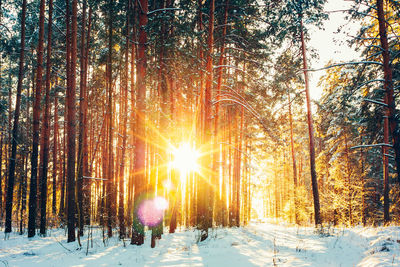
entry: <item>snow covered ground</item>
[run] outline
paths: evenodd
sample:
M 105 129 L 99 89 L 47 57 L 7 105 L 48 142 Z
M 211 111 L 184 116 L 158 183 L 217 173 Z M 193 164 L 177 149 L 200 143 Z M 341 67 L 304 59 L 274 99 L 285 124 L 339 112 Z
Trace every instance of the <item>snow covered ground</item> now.
M 320 235 L 311 227 L 291 227 L 266 223 L 253 223 L 246 227 L 229 229 L 221 228 L 213 230 L 206 241 L 198 243 L 198 232 L 194 230 L 179 231 L 174 234 L 164 234 L 154 250 L 150 248 L 150 241 L 147 237 L 144 245 L 140 247 L 129 245 L 128 240 L 125 246 L 117 237 L 107 240 L 106 245 L 103 244 L 100 230 L 93 231 L 93 247 L 89 246 L 88 256 L 86 255 L 87 243 L 87 236 L 83 237 L 81 250 L 76 242 L 67 244 L 65 233 L 63 229 L 49 230 L 49 236 L 45 238 L 37 237 L 30 240 L 13 232 L 8 240 L 4 240 L 4 233 L 0 233 L 0 266 L 97 266 L 226 266 L 230 267 L 241 266 L 400 266 L 400 227 L 335 229 L 324 230 L 325 235 Z

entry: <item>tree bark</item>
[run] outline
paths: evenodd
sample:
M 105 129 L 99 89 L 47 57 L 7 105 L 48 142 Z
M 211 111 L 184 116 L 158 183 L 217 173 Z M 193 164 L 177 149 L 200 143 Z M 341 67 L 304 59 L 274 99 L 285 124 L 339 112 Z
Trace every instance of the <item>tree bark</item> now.
M 211 148 L 212 137 L 212 95 L 213 73 L 213 62 L 212 58 L 214 42 L 214 22 L 215 0 L 211 0 L 210 4 L 208 34 L 207 44 L 208 48 L 206 60 L 206 81 L 204 99 L 204 137 L 205 147 Z M 209 184 L 216 184 L 216 178 L 210 174 L 210 170 L 212 167 L 212 155 L 208 153 L 205 154 L 203 162 L 205 171 L 204 176 L 205 179 L 200 183 L 202 201 L 201 202 L 202 207 L 199 222 L 199 229 L 201 232 L 201 242 L 208 238 L 208 229 L 212 227 L 213 204 L 214 194 L 214 188 Z
M 67 86 L 67 99 L 66 99 L 68 107 L 67 112 L 67 184 L 68 212 L 68 242 L 72 242 L 75 241 L 75 191 L 75 167 L 76 159 L 75 161 L 76 146 L 75 142 L 76 136 L 76 119 L 75 102 L 76 80 L 77 47 L 77 0 L 73 0 L 72 3 L 71 28 L 71 45 L 70 72 L 67 77 L 70 81 L 69 86 Z M 69 4 L 69 0 L 65 1 Z
M 382 50 L 383 65 L 384 77 L 384 90 L 386 91 L 386 95 L 389 112 L 389 120 L 390 130 L 392 135 L 393 141 L 393 146 L 395 153 L 395 157 L 397 176 L 398 182 L 400 185 L 400 135 L 398 127 L 398 122 L 395 117 L 397 112 L 395 100 L 394 96 L 393 79 L 392 68 L 390 60 L 390 54 L 388 41 L 387 34 L 387 29 L 383 4 L 383 0 L 378 0 L 376 2 L 379 27 L 379 36 L 381 44 Z
M 131 244 L 140 245 L 144 244 L 144 227 L 138 217 L 138 206 L 141 194 L 145 193 L 146 188 L 145 173 L 145 118 L 146 102 L 145 104 L 146 96 L 146 79 L 147 59 L 146 55 L 147 43 L 147 34 L 145 28 L 148 21 L 147 12 L 148 14 L 148 0 L 139 0 L 139 39 L 137 65 L 137 84 L 136 107 L 136 133 L 135 148 L 134 155 L 135 153 L 134 171 L 135 175 L 134 200 L 134 209 Z
M 305 83 L 306 100 L 307 110 L 307 116 L 309 139 L 310 168 L 312 187 L 314 206 L 314 215 L 315 225 L 317 226 L 322 223 L 322 219 L 320 213 L 320 206 L 319 197 L 317 176 L 315 162 L 315 150 L 314 131 L 312 115 L 310 99 L 309 86 L 307 66 L 306 49 L 304 38 L 302 18 L 300 18 L 300 22 L 301 46 L 303 61 L 303 68 Z
M 59 216 L 62 222 L 65 222 L 65 200 L 66 172 L 66 132 L 64 129 L 62 139 L 62 149 L 61 148 L 60 151 L 60 158 L 63 160 L 60 160 L 60 169 L 62 170 L 61 183 L 60 201 L 59 212 Z M 64 113 L 66 116 L 67 110 L 67 105 L 65 105 L 64 109 Z M 66 121 L 64 120 L 63 124 L 63 128 L 66 129 Z M 61 150 L 62 150 L 62 158 L 61 155 Z
M 78 148 L 78 157 L 77 186 L 78 208 L 78 219 L 79 235 L 83 236 L 84 219 L 88 210 L 88 207 L 84 206 L 84 191 L 86 187 L 86 180 L 82 177 L 87 175 L 87 166 L 84 162 L 84 143 L 88 141 L 84 139 L 84 135 L 87 125 L 86 115 L 87 103 L 86 82 L 85 78 L 86 74 L 86 61 L 85 42 L 86 20 L 86 13 L 87 1 L 85 0 L 83 2 L 81 30 L 80 51 L 80 81 L 79 116 L 79 125 Z
M 226 0 L 225 3 L 224 18 L 223 25 L 221 46 L 217 72 L 217 83 L 216 98 L 217 102 L 215 105 L 214 128 L 214 152 L 215 150 L 213 161 L 213 172 L 218 174 L 217 176 L 219 179 L 220 167 L 220 158 L 221 154 L 220 143 L 219 130 L 220 126 L 219 122 L 220 110 L 220 104 L 219 102 L 220 98 L 223 74 L 222 69 L 224 68 L 220 66 L 222 66 L 224 62 L 225 44 L 225 38 L 227 31 L 227 25 L 229 5 L 229 0 Z M 226 203 L 226 195 L 221 193 L 221 198 L 219 198 L 220 193 L 218 189 L 216 196 L 217 205 L 216 206 L 218 210 L 217 224 L 221 225 L 226 212 L 223 208 L 224 200 Z M 223 187 L 223 182 L 221 186 Z
M 352 200 L 352 196 L 353 190 L 351 180 L 351 171 L 350 160 L 348 144 L 347 135 L 345 132 L 344 137 L 345 145 L 346 165 L 347 182 L 348 194 L 348 201 L 349 219 L 349 223 L 351 227 L 353 224 L 353 213 Z
M 13 127 L 12 134 L 12 143 L 11 156 L 9 160 L 9 174 L 7 191 L 6 202 L 6 212 L 5 233 L 11 232 L 12 228 L 12 216 L 13 196 L 15 175 L 15 171 L 17 151 L 17 146 L 18 132 L 20 111 L 21 99 L 22 85 L 23 81 L 24 65 L 25 36 L 26 8 L 27 4 L 26 0 L 23 0 L 22 6 L 21 17 L 21 45 L 19 61 L 19 68 L 17 90 L 17 95 L 15 107 Z M 0 192 L 1 190 L 1 173 L 0 175 Z M 0 174 L 1 172 L 1 163 L 0 165 Z M 2 202 L 0 194 L 0 202 Z M 0 150 L 3 150 L 1 145 Z
M 83 116 L 85 119 L 85 126 L 83 130 L 83 157 L 82 161 L 83 167 L 83 174 L 86 176 L 91 176 L 91 169 L 89 169 L 89 143 L 88 130 L 93 123 L 89 124 L 87 119 L 88 117 L 88 100 L 89 93 L 87 85 L 88 73 L 89 56 L 90 44 L 91 28 L 92 22 L 92 6 L 89 7 L 88 21 L 86 41 L 85 57 L 84 59 L 85 63 L 84 72 L 84 79 L 85 95 L 84 93 L 85 100 L 83 103 L 83 108 L 84 112 Z M 91 204 L 91 180 L 87 180 L 83 183 L 85 188 L 83 194 L 83 210 L 89 211 Z M 90 224 L 91 212 L 86 212 L 83 217 L 85 223 Z
M 44 34 L 44 20 L 45 4 L 45 0 L 41 0 L 40 4 L 39 23 L 39 39 L 37 53 L 38 58 L 37 62 L 36 81 L 36 88 L 34 104 L 33 109 L 33 139 L 32 144 L 31 167 L 30 194 L 29 201 L 29 209 L 28 232 L 28 237 L 32 237 L 35 236 L 36 221 L 37 207 L 37 179 L 38 157 L 39 135 L 40 108 L 41 92 L 42 86 L 43 56 Z
M 57 212 L 57 206 L 56 208 L 57 200 L 57 185 L 58 167 L 57 169 L 58 163 L 57 158 L 58 148 L 58 97 L 57 93 L 55 93 L 54 98 L 54 114 L 53 135 L 53 152 L 52 150 L 53 158 L 53 171 L 52 176 L 53 180 L 52 195 L 52 212 L 54 216 Z
M 288 93 L 288 100 L 289 118 L 290 128 L 291 148 L 292 163 L 293 173 L 293 180 L 294 189 L 293 191 L 294 195 L 294 199 L 295 219 L 295 224 L 299 224 L 298 204 L 297 193 L 297 177 L 296 160 L 294 146 L 293 122 L 291 106 L 291 102 L 290 93 Z
M 41 203 L 40 222 L 40 233 L 42 236 L 46 236 L 46 223 L 47 195 L 47 180 L 48 172 L 49 150 L 49 143 L 50 129 L 49 125 L 50 115 L 50 90 L 51 68 L 51 53 L 52 45 L 51 47 L 52 31 L 52 20 L 53 4 L 53 0 L 49 0 L 49 15 L 48 26 L 47 49 L 46 67 L 45 96 L 45 109 L 43 119 L 43 127 L 44 131 L 42 153 L 42 177 L 40 177 L 41 185 L 40 199 Z
M 383 192 L 384 198 L 384 223 L 387 224 L 390 222 L 389 207 L 390 206 L 389 199 L 389 163 L 387 155 L 388 153 L 388 147 L 386 146 L 382 146 L 382 152 L 383 168 L 384 188 Z M 385 144 L 389 144 L 389 112 L 388 108 L 385 107 L 384 124 L 384 142 Z M 385 99 L 385 103 L 387 104 L 388 103 L 387 94 L 386 94 Z
M 129 46 L 130 23 L 129 18 L 131 6 L 131 1 L 128 1 L 128 7 L 126 15 L 126 36 L 125 59 L 124 74 L 123 81 L 123 85 L 121 88 L 121 105 L 122 125 L 122 147 L 120 163 L 119 178 L 119 204 L 118 211 L 120 232 L 119 235 L 120 239 L 124 239 L 126 234 L 125 223 L 124 196 L 125 197 L 124 183 L 125 169 L 125 158 L 127 135 L 127 130 L 128 96 L 128 82 L 129 74 L 128 70 L 129 66 L 129 52 L 130 44 Z
M 133 41 L 129 43 L 130 51 L 131 49 L 130 76 L 131 102 L 131 109 L 130 128 L 131 134 L 130 143 L 132 148 L 134 147 L 135 141 L 135 104 L 136 100 L 135 97 L 136 93 L 135 86 L 135 69 L 136 47 L 136 29 L 135 25 L 136 21 L 136 1 L 129 0 L 131 3 L 131 11 L 133 15 L 132 22 L 132 27 L 131 38 Z M 131 225 L 133 216 L 132 210 L 133 204 L 134 182 L 134 174 L 133 176 L 134 170 L 134 150 L 135 149 L 131 149 L 131 154 L 129 166 L 128 190 L 127 195 L 128 200 L 127 211 L 127 225 Z M 129 226 L 129 236 L 131 233 L 131 229 Z
M 24 216 L 26 209 L 26 203 L 27 189 L 27 185 L 28 165 L 28 159 L 29 153 L 28 153 L 25 158 L 24 169 L 24 175 L 22 178 L 22 182 L 21 180 L 22 186 L 21 206 L 20 215 L 20 227 L 19 234 L 22 235 L 24 231 Z
M 109 0 L 108 36 L 108 48 L 107 71 L 107 76 L 108 102 L 107 106 L 108 110 L 107 112 L 108 122 L 108 154 L 107 185 L 106 191 L 107 191 L 106 205 L 107 213 L 107 231 L 108 237 L 112 237 L 112 233 L 113 213 L 115 208 L 114 197 L 114 173 L 113 132 L 113 103 L 112 68 L 112 60 L 113 52 L 112 54 L 113 44 L 113 0 Z

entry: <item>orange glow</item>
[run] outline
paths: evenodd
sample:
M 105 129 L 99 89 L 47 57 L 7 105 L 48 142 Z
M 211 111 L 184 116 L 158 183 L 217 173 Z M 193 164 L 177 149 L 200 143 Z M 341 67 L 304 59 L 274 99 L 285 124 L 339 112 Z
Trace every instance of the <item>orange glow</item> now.
M 199 171 L 199 167 L 198 160 L 200 155 L 199 152 L 194 149 L 187 143 L 182 143 L 178 148 L 174 148 L 172 152 L 173 156 L 173 160 L 171 163 L 171 167 L 176 169 L 182 174 L 187 174 L 191 172 L 197 172 Z

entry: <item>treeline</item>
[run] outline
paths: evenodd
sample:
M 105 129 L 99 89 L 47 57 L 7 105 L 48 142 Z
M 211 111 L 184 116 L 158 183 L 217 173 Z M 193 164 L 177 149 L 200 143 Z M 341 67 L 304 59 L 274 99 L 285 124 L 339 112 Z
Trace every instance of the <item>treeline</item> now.
M 397 158 L 398 120 L 398 109 L 395 103 L 398 94 L 399 60 L 398 38 L 399 28 L 399 4 L 395 1 L 354 1 L 353 5 L 347 12 L 349 21 L 357 21 L 361 26 L 356 36 L 352 36 L 352 46 L 360 51 L 361 57 L 355 58 L 350 62 L 339 62 L 334 59 L 321 70 L 309 70 L 326 72 L 318 84 L 324 89 L 321 99 L 315 102 L 316 108 L 316 167 L 321 208 L 321 215 L 325 223 L 335 225 L 386 225 L 399 222 L 399 182 Z M 297 50 L 290 49 L 276 62 L 290 62 L 283 64 L 276 64 L 277 73 L 274 83 L 276 89 L 287 94 L 283 101 L 285 107 L 279 118 L 283 146 L 276 149 L 273 157 L 267 157 L 272 167 L 264 188 L 268 192 L 264 201 L 264 214 L 294 222 L 299 220 L 304 223 L 310 222 L 312 209 L 312 194 L 307 163 L 309 156 L 306 152 L 306 124 L 302 110 L 301 94 L 302 82 L 298 73 L 299 59 Z M 291 138 L 294 138 L 294 155 L 291 148 Z M 293 109 L 298 111 L 292 115 Z
M 324 82 L 325 94 L 317 105 L 320 118 L 314 128 L 307 78 L 307 27 L 311 24 L 321 26 L 326 15 L 322 10 L 325 1 L 256 1 L 232 0 L 216 1 L 78 0 L 16 1 L 1 2 L 0 29 L 0 126 L 0 214 L 7 234 L 14 228 L 32 238 L 40 227 L 40 235 L 45 236 L 47 227 L 68 226 L 68 242 L 84 234 L 86 225 L 101 225 L 110 238 L 116 229 L 120 238 L 131 238 L 131 244 L 143 245 L 146 225 L 152 232 L 152 247 L 167 225 L 172 234 L 178 225 L 200 229 L 200 240 L 206 240 L 210 227 L 245 225 L 255 213 L 284 218 L 299 223 L 314 221 L 317 225 L 332 220 L 336 223 L 380 222 L 380 200 L 381 155 L 388 170 L 384 180 L 385 212 L 390 197 L 392 214 L 398 206 L 391 176 L 389 142 L 397 135 L 393 89 L 396 85 L 397 34 L 397 2 L 356 2 L 349 14 L 374 26 L 361 29 L 357 44 L 365 50 L 366 60 L 380 64 L 357 64 L 355 69 L 330 69 Z M 170 166 L 174 156 L 172 151 L 185 143 L 199 151 L 199 171 L 180 172 Z M 159 224 L 148 224 L 140 215 L 143 202 L 161 198 L 170 203 Z M 385 84 L 384 91 L 377 89 L 381 97 L 392 91 L 392 100 L 362 101 L 360 95 L 375 84 L 371 80 L 379 80 Z M 253 164 L 268 160 L 269 173 L 265 182 L 260 180 Z M 384 8 L 388 23 L 361 16 L 378 9 L 376 3 Z M 370 144 L 375 142 L 386 143 L 380 156 L 375 149 L 352 150 L 358 144 Z M 379 24 L 389 32 L 388 49 L 383 45 L 382 30 L 371 38 Z M 263 207 L 251 205 L 256 192 L 266 198 Z M 381 124 L 382 112 L 388 112 L 388 127 Z M 387 75 L 388 67 L 393 72 L 392 82 Z
M 322 2 L 306 3 L 282 8 L 275 2 L 261 3 L 254 1 L 149 1 L 48 1 L 10 1 L 2 3 L 1 12 L 2 31 L 1 70 L 2 108 L 1 167 L 1 215 L 5 217 L 5 230 L 8 234 L 18 223 L 20 234 L 28 227 L 28 237 L 34 236 L 39 225 L 41 235 L 46 235 L 47 226 L 68 225 L 68 241 L 75 241 L 75 226 L 81 236 L 84 232 L 84 226 L 98 223 L 106 228 L 108 237 L 113 236 L 113 230 L 118 225 L 120 238 L 131 237 L 131 244 L 143 244 L 145 223 L 138 218 L 138 210 L 144 198 L 164 196 L 170 204 L 164 222 L 173 233 L 177 225 L 196 226 L 201 232 L 201 241 L 207 238 L 209 228 L 218 225 L 238 226 L 247 223 L 250 218 L 250 158 L 242 155 L 251 154 L 251 135 L 247 134 L 249 125 L 255 123 L 244 111 L 251 111 L 260 121 L 260 117 L 248 102 L 253 98 L 253 88 L 265 89 L 267 65 L 272 49 L 295 31 L 298 25 L 288 32 L 278 25 L 283 22 L 281 14 L 290 14 L 293 7 L 300 15 L 303 9 L 316 14 L 320 11 Z M 167 167 L 171 159 L 171 148 L 185 142 L 200 150 L 200 172 L 192 172 L 183 180 L 176 171 Z M 163 231 L 163 223 L 152 227 L 152 246 Z M 173 186 L 164 186 L 167 180 Z

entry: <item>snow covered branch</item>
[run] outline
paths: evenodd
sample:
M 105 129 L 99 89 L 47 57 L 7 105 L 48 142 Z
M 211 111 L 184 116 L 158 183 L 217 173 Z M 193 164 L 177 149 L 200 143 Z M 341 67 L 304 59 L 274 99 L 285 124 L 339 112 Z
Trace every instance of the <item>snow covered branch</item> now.
M 394 147 L 390 144 L 382 143 L 378 143 L 378 144 L 362 145 L 361 145 L 350 147 L 350 149 L 366 148 L 375 147 L 383 147 L 381 146 Z
M 387 104 L 383 102 L 370 99 L 364 98 L 363 100 L 367 102 L 369 102 L 380 105 L 387 107 L 388 107 L 388 104 Z
M 312 69 L 308 69 L 305 71 L 317 71 L 324 70 L 335 67 L 350 65 L 367 64 L 374 64 L 382 66 L 383 64 L 381 62 L 373 61 L 361 61 L 357 62 L 352 62 L 340 63 L 328 66 L 322 68 Z M 302 71 L 304 71 L 303 69 Z
M 181 8 L 161 8 L 163 9 L 158 9 L 151 11 L 147 13 L 148 15 L 158 12 L 164 11 L 168 11 L 181 10 Z

